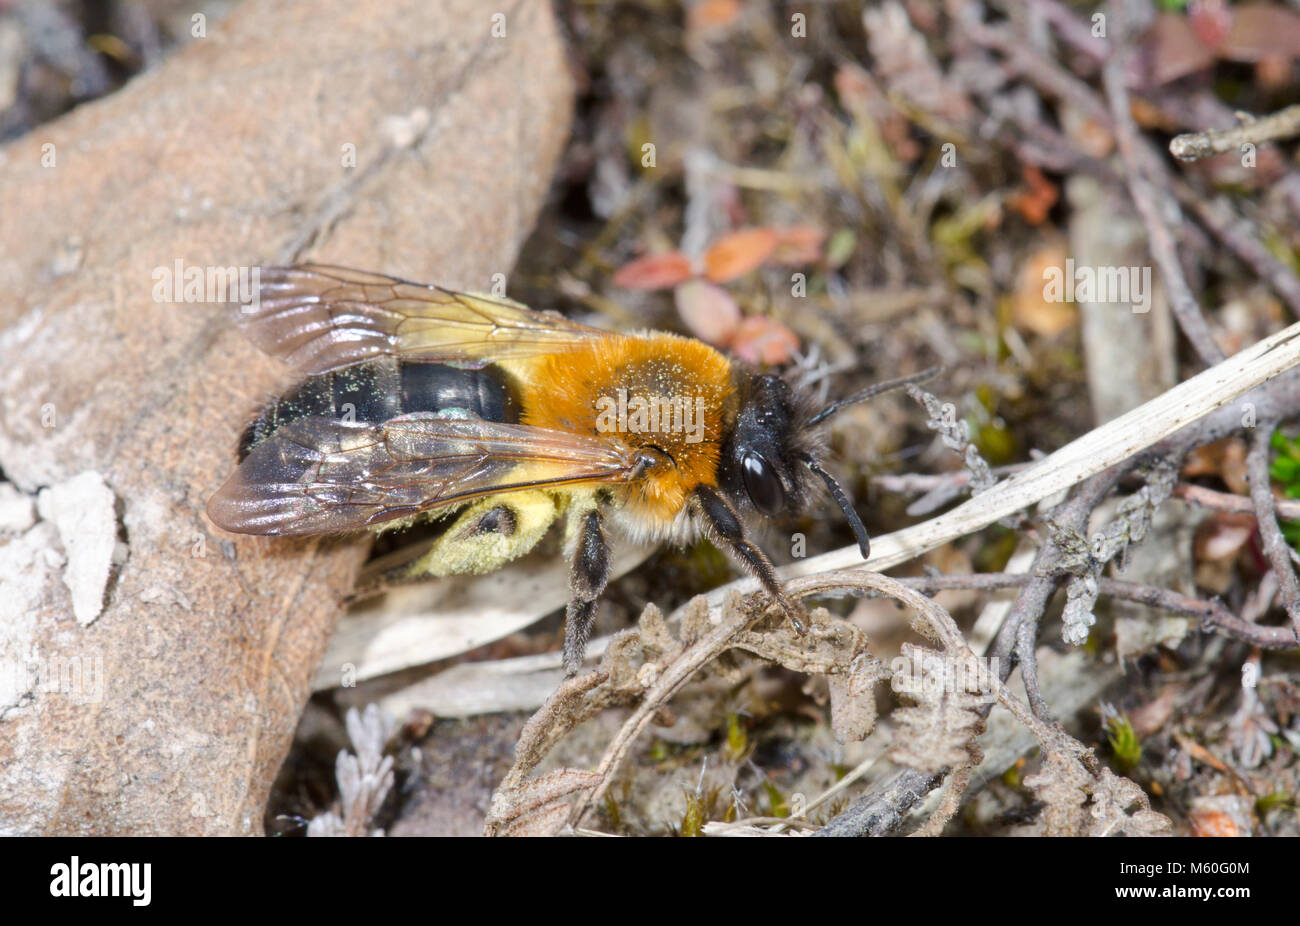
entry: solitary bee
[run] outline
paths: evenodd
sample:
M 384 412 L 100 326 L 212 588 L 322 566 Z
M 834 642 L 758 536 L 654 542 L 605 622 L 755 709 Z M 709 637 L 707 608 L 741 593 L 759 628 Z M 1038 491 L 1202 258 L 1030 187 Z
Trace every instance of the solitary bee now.
M 409 576 L 485 573 L 533 550 L 551 525 L 562 520 L 571 575 L 564 648 L 565 671 L 572 676 L 581 665 L 597 602 L 610 572 L 609 533 L 614 530 L 638 542 L 686 542 L 702 532 L 753 574 L 801 632 L 801 609 L 782 591 L 769 558 L 745 535 L 744 520 L 793 513 L 807 506 L 818 478 L 842 509 L 866 559 L 870 538 L 846 494 L 820 462 L 826 447 L 817 427 L 843 406 L 929 374 L 890 381 L 814 412 L 810 398 L 779 377 L 751 369 L 694 339 L 662 332 L 612 333 L 502 299 L 325 265 L 263 268 L 258 300 L 241 311 L 238 324 L 257 346 L 307 374 L 305 381 L 257 414 L 240 439 L 238 468 L 208 502 L 208 515 L 221 529 L 260 535 L 322 534 L 404 526 L 429 513 L 453 518 L 431 548 L 409 567 Z

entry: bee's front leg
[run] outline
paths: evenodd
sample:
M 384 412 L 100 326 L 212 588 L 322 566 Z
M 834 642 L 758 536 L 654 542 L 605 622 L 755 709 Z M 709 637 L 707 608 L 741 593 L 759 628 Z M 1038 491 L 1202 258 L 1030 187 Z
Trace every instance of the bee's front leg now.
M 572 596 L 567 608 L 563 659 L 566 677 L 576 675 L 581 668 L 587 643 L 591 633 L 597 602 L 607 583 L 610 571 L 609 545 L 603 527 L 603 519 L 598 509 L 592 508 L 572 514 L 571 524 L 573 540 L 570 580 Z
M 728 502 L 715 490 L 706 486 L 698 486 L 691 496 L 692 511 L 705 534 L 711 540 L 731 553 L 762 585 L 782 609 L 796 631 L 802 635 L 805 631 L 802 608 L 785 594 L 770 561 L 759 547 L 746 538 L 740 518 Z

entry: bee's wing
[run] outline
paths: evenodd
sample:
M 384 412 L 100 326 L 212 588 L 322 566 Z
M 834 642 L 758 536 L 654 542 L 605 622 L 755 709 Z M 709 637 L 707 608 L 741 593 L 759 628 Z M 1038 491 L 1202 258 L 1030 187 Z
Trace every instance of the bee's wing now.
M 258 347 L 309 374 L 320 374 L 388 354 L 416 361 L 485 363 L 499 360 L 563 352 L 611 333 L 574 323 L 558 315 L 533 311 L 518 303 L 481 294 L 469 294 L 371 273 L 324 265 L 261 268 L 258 301 L 242 306 L 237 323 Z
M 255 447 L 208 503 L 208 516 L 220 527 L 234 532 L 270 535 L 313 534 L 361 530 L 388 521 L 490 495 L 519 489 L 626 480 L 634 469 L 631 454 L 621 443 L 562 431 L 469 419 L 445 419 L 421 412 L 376 425 L 311 416 L 285 425 Z

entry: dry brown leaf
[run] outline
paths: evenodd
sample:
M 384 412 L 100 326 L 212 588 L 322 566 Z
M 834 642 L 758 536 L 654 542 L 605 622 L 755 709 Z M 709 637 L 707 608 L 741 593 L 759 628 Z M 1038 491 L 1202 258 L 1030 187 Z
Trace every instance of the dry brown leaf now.
M 881 679 L 888 676 L 880 662 L 864 652 L 853 660 L 846 673 L 828 676 L 828 682 L 830 697 L 832 734 L 837 742 L 844 744 L 863 741 L 875 727 L 877 716 L 874 688 Z
M 773 263 L 791 266 L 798 266 L 815 263 L 822 258 L 822 244 L 825 238 L 825 231 L 819 227 L 808 225 L 801 225 L 773 229 L 777 236 L 777 245 L 769 261 Z
M 687 6 L 687 28 L 691 31 L 706 31 L 723 29 L 735 22 L 741 12 L 742 6 L 741 0 L 697 0 Z
M 1231 25 L 1217 50 L 1220 56 L 1229 60 L 1248 62 L 1258 62 L 1271 58 L 1291 61 L 1300 56 L 1300 15 L 1279 3 L 1261 2 L 1231 7 Z
M 1149 799 L 1139 786 L 1130 780 L 1116 775 L 1108 768 L 1099 766 L 1090 754 L 1080 754 L 1076 743 L 1059 734 L 1055 742 L 1044 742 L 1045 760 L 1037 773 L 1024 779 L 1025 786 L 1045 805 L 1042 814 L 1045 836 L 1140 836 L 1169 835 L 1172 831 L 1172 822 L 1163 815 L 1150 809 Z M 1084 758 L 1097 770 L 1091 771 L 1085 765 Z
M 765 316 L 748 316 L 736 328 L 730 344 L 732 351 L 748 363 L 774 366 L 789 362 L 799 347 L 799 338 L 793 331 L 781 322 Z
M 1214 512 L 1199 525 L 1196 531 L 1194 543 L 1194 551 L 1197 561 L 1226 559 L 1233 558 L 1250 539 L 1256 529 L 1256 522 L 1254 516 L 1242 513 L 1224 512 Z
M 703 255 L 704 275 L 710 280 L 717 283 L 729 282 L 755 270 L 764 263 L 777 247 L 778 235 L 771 228 L 753 228 L 732 233 L 717 240 Z
M 1021 268 L 1012 298 L 1012 316 L 1017 328 L 1045 337 L 1055 337 L 1077 325 L 1078 312 L 1072 303 L 1050 300 L 1046 296 L 1047 292 L 1045 274 L 1055 267 L 1064 276 L 1067 256 L 1065 245 L 1057 240 L 1040 247 L 1032 253 Z
M 1245 442 L 1240 437 L 1232 437 L 1196 448 L 1187 456 L 1183 469 L 1183 475 L 1188 478 L 1215 476 L 1223 479 L 1232 493 L 1242 495 L 1249 495 L 1249 483 L 1246 473 L 1246 460 L 1247 450 Z
M 671 288 L 690 279 L 694 274 L 691 262 L 684 254 L 676 251 L 644 256 L 620 267 L 613 275 L 612 282 L 617 287 L 629 289 L 652 290 Z
M 1141 41 L 1141 49 L 1144 78 L 1155 85 L 1160 85 L 1208 68 L 1215 62 L 1214 52 L 1201 41 L 1191 23 L 1186 17 L 1175 13 L 1161 13 Z
M 710 344 L 725 347 L 731 343 L 741 322 L 741 311 L 732 295 L 721 287 L 703 280 L 691 280 L 676 287 L 674 291 L 674 299 L 680 318 L 692 335 Z
M 1034 166 L 1026 164 L 1022 167 L 1027 189 L 1011 196 L 1008 200 L 1008 205 L 1017 211 L 1030 225 L 1040 225 L 1046 220 L 1050 211 L 1059 199 L 1059 188 L 1044 176 L 1041 170 Z

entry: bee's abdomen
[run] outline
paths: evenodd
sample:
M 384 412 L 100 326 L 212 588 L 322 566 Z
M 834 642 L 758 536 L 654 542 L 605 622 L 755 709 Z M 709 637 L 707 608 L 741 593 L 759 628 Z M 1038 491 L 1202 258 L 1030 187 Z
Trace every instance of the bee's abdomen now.
M 243 432 L 237 453 L 241 462 L 257 444 L 288 423 L 308 417 L 319 416 L 363 422 L 381 423 L 404 414 L 420 412 L 455 412 L 495 422 L 518 422 L 519 404 L 513 385 L 498 368 L 464 369 L 441 364 L 405 362 L 386 358 L 310 377 L 263 409 Z
M 491 366 L 478 369 L 464 369 L 441 364 L 400 363 L 402 413 L 460 410 L 485 421 L 516 423 L 519 419 L 519 400 L 513 386 L 497 367 Z

